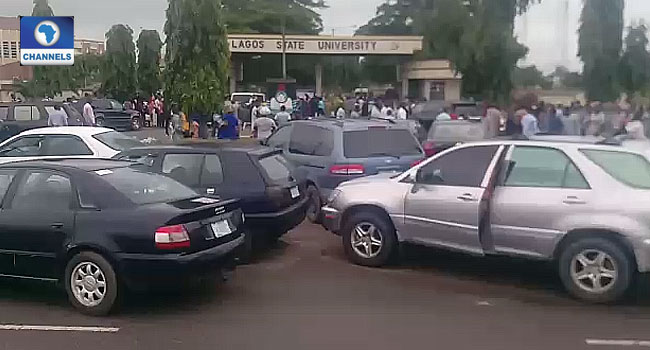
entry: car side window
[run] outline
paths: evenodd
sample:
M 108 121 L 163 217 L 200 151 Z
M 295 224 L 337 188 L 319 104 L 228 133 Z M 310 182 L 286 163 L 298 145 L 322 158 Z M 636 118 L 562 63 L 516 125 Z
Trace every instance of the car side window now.
M 289 148 L 290 153 L 306 155 L 325 156 L 331 155 L 334 145 L 334 138 L 333 131 L 325 128 L 311 125 L 299 124 L 293 126 Z
M 507 172 L 503 186 L 512 187 L 560 188 L 588 189 L 589 185 L 581 173 L 569 158 L 561 151 L 556 149 L 543 147 L 516 146 L 513 151 L 509 166 L 504 168 Z
M 479 146 L 463 148 L 454 151 L 444 155 L 432 161 L 420 169 L 416 177 L 416 183 L 421 184 L 450 186 L 471 187 L 479 187 L 494 156 L 499 147 L 498 145 L 493 145 L 489 146 Z
M 72 194 L 72 186 L 69 178 L 57 173 L 46 171 L 31 171 L 22 180 L 10 205 L 12 209 L 22 209 L 30 211 L 37 215 L 40 210 L 50 210 L 53 208 L 63 208 L 71 204 Z
M 204 154 L 166 154 L 163 160 L 162 167 L 162 172 L 177 181 L 191 187 L 199 186 L 200 182 L 200 177 L 202 169 L 202 165 L 204 158 Z
M 41 118 L 41 114 L 39 110 L 36 106 L 31 106 L 31 120 L 40 120 Z
M 34 106 L 14 106 L 14 119 L 17 121 L 28 121 L 32 120 L 32 107 Z
M 93 155 L 93 153 L 83 141 L 79 137 L 63 135 L 61 136 L 46 136 L 46 150 L 43 155 L 50 156 L 70 156 L 89 155 Z
M 275 132 L 274 134 L 269 137 L 266 144 L 270 147 L 278 148 L 282 148 L 289 143 L 290 138 L 291 134 L 291 126 L 285 126 L 287 127 L 282 127 Z
M 0 170 L 0 202 L 1 204 L 16 174 L 16 170 Z
M 209 154 L 205 156 L 205 160 L 204 165 L 202 169 L 200 182 L 202 186 L 208 186 L 219 185 L 223 183 L 224 179 L 223 170 L 220 158 L 216 155 Z
M 4 106 L 0 106 L 0 120 L 6 120 L 8 116 L 9 108 L 9 107 Z
M 42 155 L 43 147 L 44 143 L 43 141 L 43 137 L 39 136 L 23 136 L 25 137 L 20 137 L 9 143 L 0 148 L 0 157 L 21 157 L 38 156 Z

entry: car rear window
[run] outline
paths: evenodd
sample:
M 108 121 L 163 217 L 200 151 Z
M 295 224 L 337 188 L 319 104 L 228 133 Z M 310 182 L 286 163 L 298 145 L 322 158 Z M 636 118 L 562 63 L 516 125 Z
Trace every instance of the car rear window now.
M 286 159 L 281 154 L 277 154 L 271 156 L 259 159 L 259 162 L 269 179 L 274 182 L 283 181 L 289 179 L 291 176 L 291 167 Z
M 447 141 L 472 141 L 484 139 L 484 130 L 483 125 L 479 123 L 475 124 L 457 124 L 459 125 L 445 124 L 437 125 L 434 123 L 429 132 L 428 139 L 444 142 Z
M 0 106 L 0 120 L 6 120 L 8 116 L 8 111 L 9 107 L 5 106 Z
M 198 195 L 194 190 L 168 177 L 157 174 L 139 171 L 133 168 L 126 167 L 124 168 L 119 168 L 93 171 L 98 175 L 135 204 L 142 204 L 165 203 L 194 197 Z
M 600 167 L 611 176 L 617 180 L 631 187 L 643 189 L 650 189 L 650 164 L 647 159 L 640 155 L 632 153 L 612 151 L 596 150 L 580 150 L 584 155 Z
M 137 139 L 130 137 L 115 131 L 106 132 L 94 135 L 93 137 L 110 148 L 119 151 L 125 151 L 135 147 L 144 146 Z
M 348 131 L 343 133 L 344 149 L 344 154 L 346 158 L 367 158 L 391 156 L 422 155 L 422 151 L 417 141 L 410 131 L 403 129 L 368 128 L 368 130 Z

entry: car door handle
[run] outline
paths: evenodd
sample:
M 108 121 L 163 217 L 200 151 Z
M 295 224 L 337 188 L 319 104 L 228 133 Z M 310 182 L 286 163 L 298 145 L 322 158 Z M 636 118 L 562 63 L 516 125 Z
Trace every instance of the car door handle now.
M 568 204 L 572 205 L 577 204 L 586 204 L 586 201 L 582 200 L 576 196 L 567 196 L 563 201 L 564 204 Z
M 53 223 L 52 225 L 51 223 L 51 228 L 54 229 L 58 230 L 63 228 L 64 226 L 64 224 L 62 223 Z
M 465 194 L 458 196 L 457 199 L 459 200 L 471 202 L 477 201 L 477 200 L 473 195 L 469 193 L 465 193 Z

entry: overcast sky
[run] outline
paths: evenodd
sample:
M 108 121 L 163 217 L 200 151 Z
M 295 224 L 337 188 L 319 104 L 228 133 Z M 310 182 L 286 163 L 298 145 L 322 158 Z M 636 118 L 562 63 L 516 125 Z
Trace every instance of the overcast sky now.
M 531 49 L 525 64 L 535 64 L 547 71 L 564 62 L 572 69 L 580 69 L 580 63 L 576 57 L 577 47 L 577 30 L 582 0 L 569 0 L 568 38 L 562 25 L 562 0 L 543 0 L 542 4 L 533 7 L 524 18 L 517 18 L 516 35 Z M 138 35 L 139 29 L 155 29 L 162 30 L 168 0 L 49 0 L 56 15 L 75 15 L 75 28 L 77 37 L 96 39 L 103 39 L 105 33 L 112 24 L 121 23 L 130 25 Z M 326 34 L 351 34 L 359 26 L 364 25 L 374 14 L 377 6 L 385 0 L 326 0 L 330 8 L 322 11 Z M 625 24 L 644 19 L 650 22 L 650 0 L 626 0 Z M 0 0 L 0 16 L 30 15 L 32 7 L 32 0 Z M 566 37 L 568 50 L 567 60 L 562 57 L 562 48 Z

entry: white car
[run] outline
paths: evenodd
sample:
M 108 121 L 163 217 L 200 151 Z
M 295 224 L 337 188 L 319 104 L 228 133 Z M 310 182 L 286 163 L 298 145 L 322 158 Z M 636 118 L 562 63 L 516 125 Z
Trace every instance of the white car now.
M 0 144 L 0 164 L 17 161 L 35 159 L 62 158 L 111 158 L 122 151 L 142 145 L 139 141 L 111 129 L 98 127 L 82 127 L 71 126 L 67 127 L 46 127 L 27 130 L 7 140 Z

